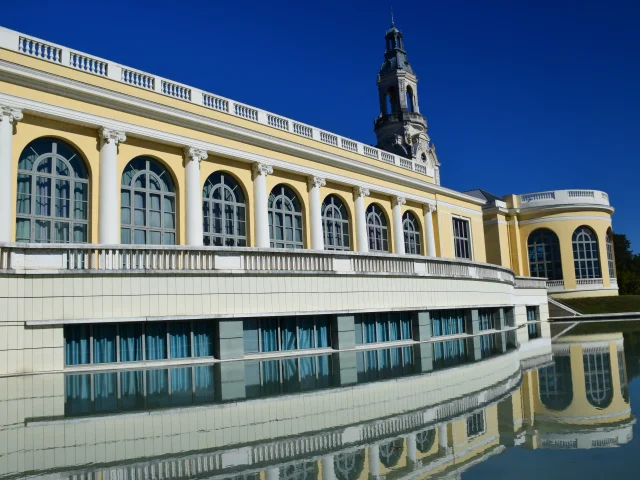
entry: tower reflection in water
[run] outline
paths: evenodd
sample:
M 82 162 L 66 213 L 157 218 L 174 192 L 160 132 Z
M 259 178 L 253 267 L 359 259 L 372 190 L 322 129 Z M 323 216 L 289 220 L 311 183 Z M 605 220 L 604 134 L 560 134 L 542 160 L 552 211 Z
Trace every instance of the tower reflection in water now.
M 482 355 L 473 362 L 466 343 L 455 341 L 398 348 L 334 353 L 329 355 L 219 363 L 176 368 L 26 376 L 0 379 L 3 436 L 0 445 L 0 478 L 52 476 L 56 478 L 107 478 L 130 479 L 211 477 L 222 479 L 324 479 L 415 478 L 456 475 L 510 448 L 547 449 L 578 449 L 611 447 L 630 442 L 635 421 L 630 409 L 622 334 L 568 335 L 552 343 L 542 338 L 525 351 L 512 348 L 509 341 L 499 338 L 484 342 Z

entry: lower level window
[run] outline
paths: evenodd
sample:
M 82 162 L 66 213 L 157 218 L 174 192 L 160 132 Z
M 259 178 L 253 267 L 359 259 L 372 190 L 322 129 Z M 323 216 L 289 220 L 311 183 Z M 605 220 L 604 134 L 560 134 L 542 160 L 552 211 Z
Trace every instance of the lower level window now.
M 97 364 L 141 361 L 213 356 L 213 337 L 214 323 L 205 321 L 191 322 L 161 322 L 110 324 L 65 325 L 65 362 L 67 366 L 89 364 Z
M 430 312 L 430 316 L 432 328 L 432 336 L 442 336 L 460 334 L 465 333 L 465 318 L 464 311 L 460 310 L 444 310 L 442 311 L 434 311 Z
M 434 368 L 444 368 L 466 363 L 467 359 L 466 348 L 466 340 L 462 339 L 455 340 L 433 343 L 433 350 Z
M 530 322 L 527 324 L 528 332 L 528 338 L 531 339 L 540 338 L 539 323 L 529 323 L 532 322 L 538 322 L 538 307 L 527 307 L 527 322 Z
M 479 323 L 479 330 L 490 330 L 495 329 L 495 315 L 498 313 L 492 309 L 478 309 Z
M 406 340 L 412 340 L 410 312 L 392 312 L 390 313 L 373 313 L 357 315 L 355 321 L 355 330 L 356 344 L 364 344 Z
M 319 348 L 330 348 L 330 325 L 328 316 L 301 316 L 297 317 L 244 319 L 244 354 Z
M 484 411 L 473 414 L 474 415 L 468 416 L 466 421 L 467 425 L 467 437 L 471 437 L 476 436 L 485 432 L 485 418 Z
M 412 347 L 386 348 L 385 349 L 361 351 L 357 352 L 356 361 L 358 380 L 359 383 L 364 382 L 381 380 L 400 376 L 410 374 L 414 372 L 414 363 Z

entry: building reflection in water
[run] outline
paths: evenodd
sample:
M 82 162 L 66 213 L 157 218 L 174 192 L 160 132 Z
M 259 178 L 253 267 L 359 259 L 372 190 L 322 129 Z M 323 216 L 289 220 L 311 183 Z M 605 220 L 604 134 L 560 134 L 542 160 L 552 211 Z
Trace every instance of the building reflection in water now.
M 211 477 L 233 480 L 419 478 L 456 475 L 509 448 L 548 449 L 608 448 L 630 442 L 635 421 L 630 409 L 622 334 L 564 336 L 553 344 L 542 338 L 525 351 L 513 349 L 514 340 L 497 336 L 479 346 L 456 340 L 389 349 L 361 350 L 324 355 L 195 365 L 189 367 L 28 376 L 0 379 L 4 439 L 0 445 L 0 478 L 51 476 L 58 478 L 108 478 L 131 479 Z

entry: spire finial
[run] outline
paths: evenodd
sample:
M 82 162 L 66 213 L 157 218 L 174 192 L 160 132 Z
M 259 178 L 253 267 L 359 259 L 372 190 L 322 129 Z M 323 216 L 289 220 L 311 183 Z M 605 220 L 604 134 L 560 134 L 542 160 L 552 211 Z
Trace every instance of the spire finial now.
M 393 9 L 391 6 L 391 18 L 392 22 L 391 26 L 394 27 L 395 25 L 394 20 Z

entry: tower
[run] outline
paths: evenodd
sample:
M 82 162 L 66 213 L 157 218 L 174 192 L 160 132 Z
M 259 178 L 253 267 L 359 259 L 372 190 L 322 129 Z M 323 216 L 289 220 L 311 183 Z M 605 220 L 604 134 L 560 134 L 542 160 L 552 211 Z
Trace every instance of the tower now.
M 417 84 L 418 80 L 408 59 L 404 46 L 402 32 L 396 28 L 392 17 L 392 24 L 385 36 L 386 45 L 385 58 L 378 74 L 377 82 L 379 95 L 380 113 L 378 117 L 374 122 L 374 130 L 378 140 L 377 148 L 411 159 L 426 166 L 428 172 L 433 171 L 434 181 L 439 184 L 439 164 L 435 152 L 435 147 L 430 141 L 427 131 L 427 122 L 425 117 L 420 114 L 417 90 Z

